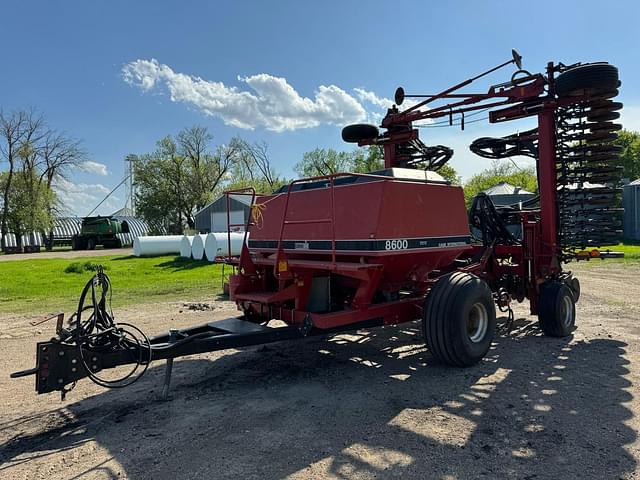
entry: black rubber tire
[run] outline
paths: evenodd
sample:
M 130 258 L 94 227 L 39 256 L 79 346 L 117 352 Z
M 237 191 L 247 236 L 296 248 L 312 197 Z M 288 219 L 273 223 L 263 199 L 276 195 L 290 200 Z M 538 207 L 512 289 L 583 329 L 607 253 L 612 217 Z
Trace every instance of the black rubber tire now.
M 575 326 L 575 298 L 572 289 L 564 283 L 556 280 L 551 280 L 541 286 L 538 309 L 538 316 L 540 326 L 545 335 L 555 337 L 565 337 L 571 335 Z
M 619 85 L 618 69 L 614 66 L 606 63 L 594 63 L 579 66 L 566 71 L 560 74 L 555 81 L 555 89 L 558 97 L 562 97 L 602 91 L 606 91 L 615 90 Z
M 368 140 L 373 139 L 379 136 L 379 132 L 378 128 L 374 125 L 368 124 L 354 124 L 346 126 L 342 129 L 342 138 L 345 142 L 352 143 L 356 143 L 363 140 Z
M 447 365 L 463 367 L 474 365 L 484 357 L 489 349 L 494 336 L 496 323 L 496 313 L 492 293 L 486 282 L 474 275 L 467 273 L 455 272 L 440 278 L 427 297 L 424 310 L 422 326 L 428 348 L 434 357 L 439 361 Z M 477 308 L 477 304 L 482 306 L 486 315 L 486 330 L 477 341 L 471 341 L 468 330 L 468 321 L 473 309 Z
M 94 250 L 96 245 L 95 239 L 93 238 L 89 238 L 87 241 L 87 247 L 85 247 L 89 250 Z
M 75 236 L 72 239 L 72 250 L 85 250 L 87 246 L 84 238 Z
M 575 277 L 571 277 L 569 285 L 573 293 L 574 299 L 575 304 L 579 301 L 581 290 L 579 279 Z

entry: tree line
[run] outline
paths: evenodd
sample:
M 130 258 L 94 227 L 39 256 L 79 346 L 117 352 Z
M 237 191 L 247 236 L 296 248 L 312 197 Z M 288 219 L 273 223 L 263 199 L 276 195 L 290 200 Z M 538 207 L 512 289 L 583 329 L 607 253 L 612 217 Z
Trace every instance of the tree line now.
M 193 126 L 158 140 L 153 151 L 137 156 L 133 166 L 137 212 L 149 225 L 151 232 L 182 233 L 186 228 L 195 229 L 195 214 L 226 190 L 253 186 L 258 193 L 270 193 L 291 181 L 276 170 L 265 142 L 249 142 L 239 137 L 232 138 L 227 144 L 215 145 L 207 127 Z M 2 234 L 2 249 L 6 244 L 6 232 L 15 233 L 19 242 L 23 234 L 34 232 L 51 232 L 54 218 L 61 207 L 53 189 L 56 179 L 67 177 L 72 169 L 88 158 L 80 142 L 50 127 L 42 115 L 33 110 L 21 110 L 9 113 L 0 112 L 0 162 L 7 165 L 0 173 L 0 230 Z M 300 177 L 322 176 L 342 172 L 366 173 L 384 168 L 382 148 L 372 146 L 351 151 L 318 148 L 305 152 L 292 169 Z M 467 205 L 478 192 L 504 181 L 537 193 L 535 167 L 520 168 L 508 163 L 495 162 L 463 183 Z M 617 143 L 622 147 L 621 162 L 624 169 L 623 175 L 631 180 L 640 177 L 640 133 L 623 130 Z M 460 177 L 453 167 L 446 165 L 438 172 L 454 184 L 462 184 Z
M 195 229 L 195 214 L 226 190 L 253 187 L 259 193 L 271 193 L 291 181 L 276 170 L 269 154 L 267 143 L 261 142 L 249 142 L 239 137 L 234 137 L 225 145 L 213 146 L 213 136 L 206 127 L 194 126 L 159 140 L 152 152 L 137 156 L 134 166 L 136 213 L 144 219 L 153 233 L 181 234 L 185 228 Z M 366 173 L 382 169 L 384 165 L 382 149 L 376 146 L 349 151 L 316 148 L 303 154 L 302 159 L 293 166 L 293 170 L 300 178 L 322 176 L 343 172 Z M 438 172 L 453 183 L 460 184 L 460 178 L 454 168 L 447 165 Z
M 291 181 L 277 172 L 264 142 L 251 143 L 235 136 L 227 145 L 212 146 L 213 136 L 205 127 L 196 126 L 180 131 L 176 136 L 168 136 L 159 141 L 153 152 L 140 156 L 134 170 L 137 193 L 136 197 L 137 211 L 147 222 L 153 231 L 164 231 L 170 233 L 181 233 L 186 228 L 194 229 L 195 225 L 195 213 L 220 195 L 224 190 L 247 187 L 254 187 L 259 193 L 270 193 Z M 317 148 L 304 153 L 300 161 L 292 167 L 298 177 L 312 177 L 344 172 L 365 173 L 382 169 L 384 164 L 382 149 L 376 146 L 348 151 Z M 468 207 L 476 194 L 503 181 L 535 193 L 538 191 L 535 167 L 520 167 L 512 163 L 495 161 L 463 183 L 453 166 L 446 165 L 437 172 L 454 184 L 464 186 L 465 200 Z M 621 159 L 625 176 L 632 179 L 640 177 L 640 132 L 622 131 L 618 143 L 623 148 Z
M 1 249 L 5 251 L 7 240 L 6 235 L 10 232 L 15 234 L 18 248 L 22 248 L 22 235 L 34 232 L 42 232 L 44 236 L 49 235 L 47 246 L 51 247 L 53 221 L 60 205 L 53 189 L 56 180 L 67 176 L 72 168 L 86 160 L 86 154 L 80 142 L 53 128 L 48 124 L 43 115 L 34 110 L 20 110 L 7 113 L 0 111 L 0 164 L 7 165 L 0 173 L 0 217 Z

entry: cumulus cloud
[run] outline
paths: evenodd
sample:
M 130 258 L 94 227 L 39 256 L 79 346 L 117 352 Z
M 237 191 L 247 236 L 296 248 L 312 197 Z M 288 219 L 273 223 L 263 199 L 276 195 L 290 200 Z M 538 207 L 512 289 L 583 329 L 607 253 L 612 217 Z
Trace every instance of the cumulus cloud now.
M 245 77 L 238 77 L 238 81 L 248 88 L 229 86 L 221 82 L 205 80 L 199 77 L 176 72 L 170 67 L 155 60 L 138 59 L 125 65 L 122 69 L 122 76 L 125 82 L 146 92 L 154 90 L 167 91 L 172 101 L 187 104 L 210 116 L 221 118 L 228 125 L 246 129 L 262 128 L 278 132 L 295 129 L 316 127 L 322 124 L 342 125 L 367 120 L 367 112 L 360 102 L 344 90 L 334 85 L 319 85 L 312 98 L 302 96 L 283 78 L 263 73 Z
M 62 213 L 68 215 L 74 215 L 83 216 L 88 214 L 112 190 L 100 183 L 93 184 L 73 182 L 59 177 L 54 185 L 54 189 L 61 204 Z M 110 214 L 122 206 L 119 198 L 112 195 L 105 201 L 95 213 L 105 215 Z
M 107 166 L 101 163 L 92 161 L 86 161 L 78 165 L 78 170 L 88 173 L 91 173 L 103 176 L 107 176 L 108 174 Z
M 390 99 L 378 97 L 374 92 L 369 91 L 362 88 L 355 88 L 354 91 L 361 102 L 366 102 L 383 109 L 388 109 L 393 105 L 394 101 Z

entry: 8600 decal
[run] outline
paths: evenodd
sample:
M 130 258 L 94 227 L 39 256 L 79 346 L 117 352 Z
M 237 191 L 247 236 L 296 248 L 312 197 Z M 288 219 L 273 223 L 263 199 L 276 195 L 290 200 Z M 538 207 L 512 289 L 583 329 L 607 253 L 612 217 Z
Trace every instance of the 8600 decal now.
M 385 245 L 385 249 L 388 250 L 403 250 L 408 248 L 408 240 L 404 239 L 399 239 L 397 240 L 386 240 Z

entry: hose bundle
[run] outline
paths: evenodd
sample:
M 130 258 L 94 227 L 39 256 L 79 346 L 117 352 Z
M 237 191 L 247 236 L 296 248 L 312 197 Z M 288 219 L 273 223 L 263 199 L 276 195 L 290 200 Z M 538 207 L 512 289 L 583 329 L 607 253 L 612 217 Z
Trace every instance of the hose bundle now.
M 479 193 L 474 199 L 469 212 L 469 225 L 480 231 L 483 245 L 488 246 L 493 244 L 510 245 L 517 245 L 521 242 L 507 229 L 508 217 L 512 213 L 508 210 L 501 212 L 498 211 L 490 197 L 484 193 Z
M 538 149 L 537 142 L 538 134 L 536 129 L 530 130 L 499 138 L 487 137 L 482 137 L 473 141 L 469 147 L 472 152 L 484 158 L 499 159 L 521 155 L 533 158 L 538 158 Z
M 146 371 L 151 360 L 151 345 L 149 339 L 139 328 L 127 323 L 116 323 L 111 308 L 111 283 L 102 266 L 98 266 L 96 274 L 87 283 L 83 289 L 80 297 L 77 310 L 70 318 L 68 328 L 61 331 L 60 340 L 67 343 L 76 344 L 80 360 L 89 377 L 94 383 L 107 388 L 121 388 L 130 385 L 139 379 Z M 102 378 L 96 374 L 97 366 L 91 356 L 92 352 L 105 354 L 118 351 L 124 351 L 131 352 L 131 362 L 135 365 L 127 374 L 119 378 L 111 379 Z

